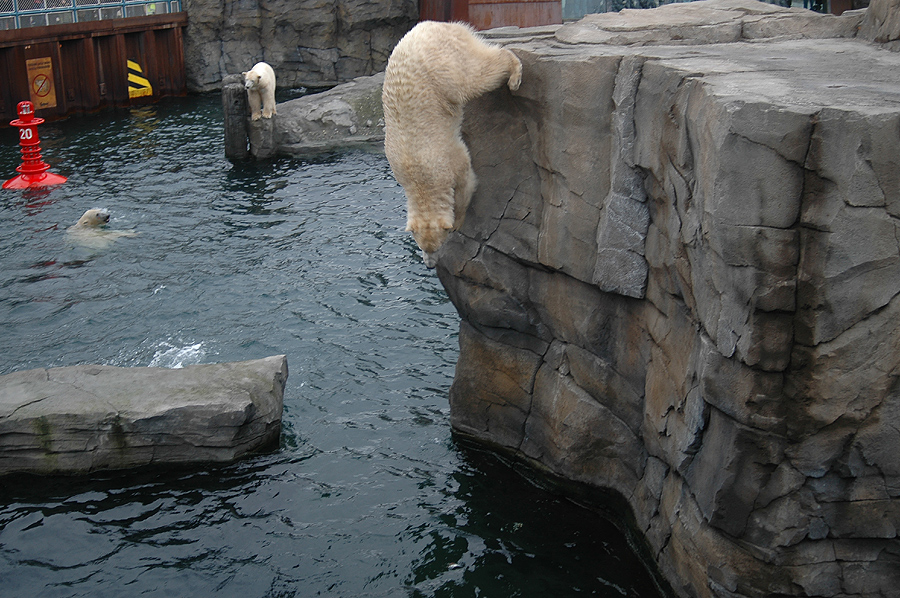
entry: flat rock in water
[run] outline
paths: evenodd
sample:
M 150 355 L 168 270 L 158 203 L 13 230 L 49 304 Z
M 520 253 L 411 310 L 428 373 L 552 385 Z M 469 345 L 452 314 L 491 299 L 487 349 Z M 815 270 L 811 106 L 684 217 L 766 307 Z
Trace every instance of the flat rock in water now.
M 280 434 L 284 387 L 288 374 L 286 356 L 280 355 L 251 361 L 197 365 L 179 369 L 151 368 L 128 368 L 94 365 L 29 370 L 0 376 L 0 475 L 17 472 L 48 474 L 80 474 L 102 469 L 115 469 L 167 463 L 227 462 L 253 451 L 276 447 Z

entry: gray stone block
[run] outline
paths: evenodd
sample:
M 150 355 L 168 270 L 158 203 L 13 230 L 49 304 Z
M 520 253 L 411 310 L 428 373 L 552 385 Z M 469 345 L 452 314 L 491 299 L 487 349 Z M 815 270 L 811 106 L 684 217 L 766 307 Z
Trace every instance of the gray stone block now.
M 92 365 L 23 371 L 0 377 L 0 475 L 16 472 L 47 474 L 79 474 L 101 469 L 120 469 L 146 465 L 227 462 L 254 451 L 276 447 L 280 434 L 283 393 L 288 373 L 285 356 L 276 356 L 252 361 L 188 366 L 182 369 L 132 368 Z

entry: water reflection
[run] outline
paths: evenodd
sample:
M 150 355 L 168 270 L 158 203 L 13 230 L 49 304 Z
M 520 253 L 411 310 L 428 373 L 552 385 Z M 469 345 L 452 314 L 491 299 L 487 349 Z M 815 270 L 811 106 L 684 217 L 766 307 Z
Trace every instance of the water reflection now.
M 256 596 L 329 594 L 333 595 L 484 596 L 538 597 L 579 595 L 640 597 L 657 595 L 652 582 L 620 540 L 619 531 L 602 518 L 531 485 L 490 456 L 460 447 L 461 462 L 436 476 L 431 464 L 422 462 L 405 467 L 388 467 L 384 474 L 414 482 L 420 493 L 360 509 L 359 497 L 367 492 L 366 483 L 339 481 L 308 469 L 321 453 L 296 454 L 289 464 L 272 455 L 231 467 L 103 474 L 63 481 L 18 476 L 2 488 L 0 499 L 7 507 L 0 516 L 0 540 L 14 539 L 20 589 L 40 587 L 23 579 L 52 579 L 55 586 L 77 585 L 101 590 L 105 584 L 153 593 L 162 586 L 183 593 L 186 581 L 233 596 L 249 590 Z M 357 458 L 378 460 L 378 456 L 361 450 Z

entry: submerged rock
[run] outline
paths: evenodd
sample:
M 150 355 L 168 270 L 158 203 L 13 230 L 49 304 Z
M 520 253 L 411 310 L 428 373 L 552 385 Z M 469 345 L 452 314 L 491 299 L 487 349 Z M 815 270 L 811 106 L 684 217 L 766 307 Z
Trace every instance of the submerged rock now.
M 248 453 L 277 446 L 280 435 L 283 393 L 288 374 L 286 356 L 275 356 L 251 361 L 187 366 L 181 369 L 135 368 L 89 365 L 22 371 L 0 377 L 0 475 L 16 472 L 47 474 L 77 474 L 102 469 L 128 468 L 152 464 L 177 464 L 231 461 Z

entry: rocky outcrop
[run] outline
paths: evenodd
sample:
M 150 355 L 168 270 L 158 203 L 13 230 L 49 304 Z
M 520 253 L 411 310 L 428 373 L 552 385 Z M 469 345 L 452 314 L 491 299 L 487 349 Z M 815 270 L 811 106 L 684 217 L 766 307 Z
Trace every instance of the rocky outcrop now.
M 859 36 L 867 40 L 878 43 L 887 48 L 894 51 L 900 51 L 900 0 L 882 0 L 878 2 L 873 2 L 866 13 Z
M 251 361 L 189 366 L 182 369 L 131 368 L 91 365 L 22 371 L 0 377 L 0 475 L 18 472 L 49 474 L 87 473 L 95 470 L 127 468 L 153 464 L 176 464 L 231 461 L 247 453 L 277 446 L 280 435 L 283 393 L 288 373 L 284 355 Z
M 627 500 L 656 560 L 679 597 L 896 596 L 900 585 L 900 111 L 900 55 L 852 37 L 871 12 L 828 17 L 744 0 L 712 0 L 618 15 L 597 15 L 550 30 L 501 30 L 493 35 L 514 50 L 525 65 L 521 89 L 495 91 L 468 106 L 464 132 L 480 182 L 463 226 L 439 252 L 437 272 L 461 316 L 459 361 L 450 394 L 452 425 L 458 434 L 491 445 L 566 479 L 615 490 Z M 882 10 L 894 0 L 873 1 L 870 11 Z
M 317 0 L 261 0 L 212 2 L 208 0 L 184 0 L 183 9 L 189 14 L 184 36 L 185 67 L 188 89 L 192 91 L 207 91 L 220 88 L 222 80 L 227 74 L 248 71 L 256 62 L 265 61 L 275 69 L 279 88 L 329 86 L 383 70 L 393 46 L 415 23 L 418 17 L 417 3 L 412 0 L 391 1 L 379 0 L 332 0 L 324 2 Z
M 356 148 L 383 150 L 384 125 L 381 101 L 381 90 L 384 77 L 384 72 L 366 77 L 360 77 L 324 92 L 300 97 L 277 105 L 277 113 L 272 119 L 248 120 L 245 108 L 232 117 L 238 125 L 245 125 L 249 154 L 256 159 L 266 159 L 277 155 L 304 156 Z M 241 82 L 233 92 L 223 86 L 223 98 L 232 93 L 245 94 Z M 226 131 L 231 129 L 226 114 Z

